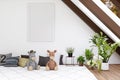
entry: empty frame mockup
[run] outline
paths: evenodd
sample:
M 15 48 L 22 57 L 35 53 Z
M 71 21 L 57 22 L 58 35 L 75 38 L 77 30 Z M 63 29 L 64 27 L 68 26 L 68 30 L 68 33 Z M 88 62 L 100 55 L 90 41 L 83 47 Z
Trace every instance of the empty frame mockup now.
M 28 24 L 29 28 L 28 35 L 28 40 L 34 42 L 41 42 L 41 41 L 43 42 L 54 41 L 54 23 L 55 25 L 54 21 L 55 11 L 55 7 L 54 3 L 29 3 L 28 6 Z

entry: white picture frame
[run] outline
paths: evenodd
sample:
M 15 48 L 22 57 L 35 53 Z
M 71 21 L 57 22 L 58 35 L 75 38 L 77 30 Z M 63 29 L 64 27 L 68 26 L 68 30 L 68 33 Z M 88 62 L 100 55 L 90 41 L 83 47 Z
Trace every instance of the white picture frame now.
M 55 20 L 54 22 L 55 18 L 55 4 L 53 3 L 29 3 L 28 6 L 28 29 L 29 27 L 28 32 L 28 41 L 37 42 L 49 42 L 54 41 L 54 34 Z

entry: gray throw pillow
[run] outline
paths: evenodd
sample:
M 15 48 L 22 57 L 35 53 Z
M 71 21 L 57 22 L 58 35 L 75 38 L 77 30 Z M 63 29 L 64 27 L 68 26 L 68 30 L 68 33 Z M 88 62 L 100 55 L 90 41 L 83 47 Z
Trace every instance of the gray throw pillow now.
M 19 57 L 19 56 L 15 57 L 11 57 L 6 59 L 5 63 L 8 64 L 14 65 L 18 65 Z
M 17 67 L 18 66 L 19 56 L 15 57 L 13 57 L 7 58 L 4 65 L 2 66 L 9 67 Z
M 47 62 L 51 59 L 48 57 L 39 56 L 39 60 L 38 65 L 42 66 L 46 66 Z
M 5 63 L 6 59 L 12 57 L 12 53 L 7 53 L 9 54 L 0 54 L 0 63 Z

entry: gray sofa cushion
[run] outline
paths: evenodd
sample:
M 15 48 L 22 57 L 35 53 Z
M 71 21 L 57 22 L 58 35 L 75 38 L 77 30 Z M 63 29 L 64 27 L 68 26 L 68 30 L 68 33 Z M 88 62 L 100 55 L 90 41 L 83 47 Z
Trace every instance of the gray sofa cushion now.
M 18 65 L 19 60 L 19 56 L 15 57 L 11 57 L 6 59 L 4 66 L 7 67 L 17 67 Z
M 17 65 L 19 60 L 19 59 L 18 55 L 17 57 L 11 57 L 7 58 L 5 62 L 6 64 Z
M 9 54 L 0 54 L 0 63 L 5 63 L 6 59 L 10 57 L 12 57 L 12 53 L 7 53 Z
M 47 62 L 51 59 L 48 57 L 39 56 L 39 60 L 38 65 L 42 66 L 46 66 Z

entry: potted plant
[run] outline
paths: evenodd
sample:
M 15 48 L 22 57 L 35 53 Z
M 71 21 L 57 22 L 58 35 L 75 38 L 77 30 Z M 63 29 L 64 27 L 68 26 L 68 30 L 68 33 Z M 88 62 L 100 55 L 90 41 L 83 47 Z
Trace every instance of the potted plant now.
M 93 53 L 91 48 L 91 50 L 89 49 L 85 49 L 86 64 L 88 65 L 85 65 L 89 67 L 87 68 L 94 69 L 96 67 L 96 63 L 93 59 L 94 54 Z
M 85 49 L 85 56 L 87 61 L 88 61 L 92 59 L 93 59 L 94 54 L 93 53 L 91 48 L 91 50 L 89 49 Z
M 83 56 L 79 56 L 77 59 L 77 61 L 79 64 L 79 66 L 83 66 L 84 62 L 85 62 L 85 58 Z
M 66 49 L 67 54 L 68 52 L 68 57 L 72 57 L 73 56 L 74 48 L 70 47 Z
M 99 35 L 99 33 L 97 33 L 93 36 L 91 40 L 94 45 L 98 48 L 98 60 L 100 55 L 101 58 L 102 56 L 102 68 L 101 66 L 102 70 L 109 70 L 109 66 L 108 62 L 111 56 L 116 50 L 119 45 L 119 43 L 109 43 L 107 42 L 108 38 L 106 36 L 105 37 L 101 31 Z
M 95 61 L 92 59 L 87 62 L 88 68 L 92 69 L 92 70 L 96 68 L 96 63 L 97 65 L 96 61 Z

